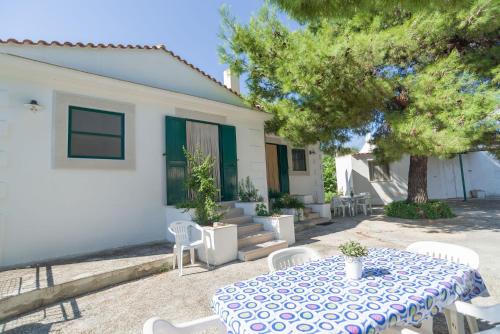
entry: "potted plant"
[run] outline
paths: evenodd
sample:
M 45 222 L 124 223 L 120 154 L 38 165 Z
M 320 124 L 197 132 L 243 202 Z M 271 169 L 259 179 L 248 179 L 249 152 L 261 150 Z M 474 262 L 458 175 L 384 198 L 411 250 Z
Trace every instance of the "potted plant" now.
M 264 199 L 259 193 L 258 189 L 254 185 L 248 176 L 239 182 L 238 188 L 238 192 L 239 202 L 235 202 L 235 207 L 243 209 L 245 215 L 249 215 L 254 216 L 256 215 L 256 206 L 260 203 L 262 203 Z
M 368 255 L 368 251 L 366 247 L 355 241 L 349 241 L 339 246 L 340 250 L 344 256 L 345 260 L 345 267 L 346 277 L 349 279 L 354 279 L 356 280 L 362 278 L 362 258 Z
M 224 212 L 218 202 L 218 196 L 219 190 L 216 185 L 213 175 L 214 163 L 214 158 L 209 155 L 205 157 L 199 148 L 193 153 L 189 152 L 184 148 L 184 152 L 189 167 L 189 171 L 186 180 L 187 189 L 189 190 L 190 198 L 187 203 L 187 208 L 193 212 L 192 217 L 193 221 L 203 226 L 204 234 L 202 237 L 207 247 L 207 255 L 204 249 L 199 251 L 198 255 L 202 261 L 206 261 L 208 255 L 209 264 L 218 265 L 235 260 L 237 257 L 238 248 L 237 243 L 237 226 L 232 224 L 223 224 L 218 221 L 224 216 Z
M 271 211 L 269 211 L 264 203 L 259 203 L 256 207 L 256 212 L 257 216 L 253 218 L 255 223 L 259 223 L 263 225 L 264 230 L 274 232 L 275 238 L 279 240 L 287 240 L 288 245 L 291 245 L 295 243 L 295 238 L 294 219 L 292 215 L 285 215 L 281 214 L 281 211 L 275 208 Z
M 288 194 L 282 194 L 274 200 L 272 207 L 273 209 L 277 209 L 285 214 L 294 215 L 294 221 L 299 221 L 304 220 L 304 215 L 303 208 L 304 210 L 304 205 L 301 201 L 294 197 Z

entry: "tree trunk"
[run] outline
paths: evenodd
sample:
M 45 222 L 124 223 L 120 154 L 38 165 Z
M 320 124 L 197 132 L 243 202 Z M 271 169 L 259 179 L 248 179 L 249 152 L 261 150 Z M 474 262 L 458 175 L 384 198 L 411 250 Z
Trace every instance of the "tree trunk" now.
M 407 201 L 417 203 L 423 203 L 427 202 L 428 198 L 427 189 L 427 165 L 428 157 L 424 156 L 410 156 L 410 163 L 408 177 L 408 192 Z

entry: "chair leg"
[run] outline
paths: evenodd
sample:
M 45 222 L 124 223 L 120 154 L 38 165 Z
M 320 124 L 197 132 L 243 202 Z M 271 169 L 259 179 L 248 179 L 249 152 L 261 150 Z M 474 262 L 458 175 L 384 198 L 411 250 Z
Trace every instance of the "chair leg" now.
M 466 319 L 471 333 L 478 333 L 479 331 L 477 322 L 476 318 L 470 316 L 466 316 Z
M 445 309 L 444 308 L 444 312 L 446 319 L 448 327 L 448 332 L 451 334 L 463 334 L 465 333 L 464 322 L 464 316 L 453 310 Z
M 179 264 L 179 276 L 182 276 L 183 274 L 183 249 L 184 251 L 183 247 L 180 247 L 180 251 L 178 252 L 179 260 L 178 258 Z
M 194 262 L 195 258 L 195 255 L 194 250 L 192 247 L 190 250 L 190 257 L 191 265 L 193 265 L 195 261 Z
M 174 244 L 173 251 L 173 258 L 172 263 L 173 261 L 172 269 L 175 269 L 176 268 L 176 264 L 177 254 L 176 246 Z

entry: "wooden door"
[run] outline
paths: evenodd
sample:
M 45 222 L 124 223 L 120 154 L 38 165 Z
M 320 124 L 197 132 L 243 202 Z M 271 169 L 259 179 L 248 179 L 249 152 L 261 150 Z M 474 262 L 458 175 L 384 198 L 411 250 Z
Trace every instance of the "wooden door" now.
M 278 154 L 277 145 L 273 144 L 266 144 L 265 148 L 266 152 L 266 165 L 267 177 L 268 189 L 276 192 L 280 192 L 279 171 Z

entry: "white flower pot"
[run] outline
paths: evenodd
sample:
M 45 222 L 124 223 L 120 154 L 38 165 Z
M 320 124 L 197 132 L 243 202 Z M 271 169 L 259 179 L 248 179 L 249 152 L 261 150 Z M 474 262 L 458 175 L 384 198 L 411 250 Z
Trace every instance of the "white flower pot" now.
M 357 280 L 361 278 L 363 269 L 362 262 L 362 258 L 358 257 L 347 257 L 346 255 L 345 260 L 345 268 L 346 276 L 348 279 L 352 279 Z

